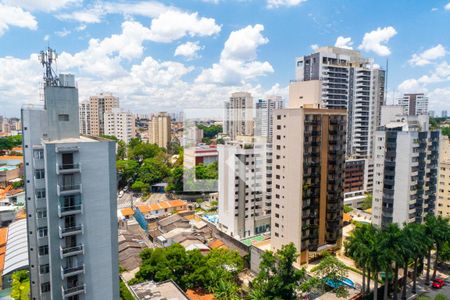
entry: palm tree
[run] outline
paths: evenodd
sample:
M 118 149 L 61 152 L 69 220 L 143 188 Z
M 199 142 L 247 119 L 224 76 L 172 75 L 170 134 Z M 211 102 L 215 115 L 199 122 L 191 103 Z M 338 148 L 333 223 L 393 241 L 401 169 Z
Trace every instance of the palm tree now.
M 411 248 L 413 255 L 414 268 L 413 273 L 413 286 L 411 291 L 414 295 L 416 293 L 417 273 L 419 259 L 424 257 L 427 253 L 428 248 L 431 243 L 432 245 L 432 241 L 425 233 L 425 226 L 414 223 L 409 225 L 411 237 Z
M 448 219 L 438 216 L 435 223 L 435 227 L 433 230 L 433 234 L 432 236 L 434 240 L 436 249 L 435 259 L 434 263 L 432 279 L 435 279 L 436 277 L 438 261 L 439 261 L 439 255 L 443 245 L 449 238 L 450 234 L 450 228 Z
M 428 244 L 427 255 L 427 266 L 425 284 L 429 285 L 430 276 L 431 258 L 431 252 L 433 247 L 434 241 L 433 233 L 436 226 L 436 218 L 434 215 L 428 214 L 425 218 L 424 228 L 425 230 L 425 235 L 431 238 L 432 242 Z
M 408 264 L 410 259 L 414 254 L 412 251 L 412 247 L 413 243 L 411 234 L 412 229 L 411 224 L 406 224 L 401 232 L 400 239 L 400 255 L 403 266 L 403 279 L 402 294 L 401 299 L 406 300 L 407 280 L 408 268 Z M 396 293 L 396 291 L 393 292 Z
M 382 261 L 384 256 L 383 255 L 382 234 L 381 230 L 372 226 L 371 226 L 367 236 L 369 244 L 368 265 L 370 271 L 371 269 L 374 277 L 374 290 L 373 299 L 378 299 L 378 274 L 381 268 L 379 267 L 384 264 Z
M 401 232 L 399 227 L 396 223 L 392 223 L 383 229 L 382 234 L 382 239 L 381 244 L 384 251 L 382 257 L 382 261 L 381 265 L 383 266 L 385 274 L 384 287 L 384 294 L 383 299 L 388 300 L 389 280 L 393 264 L 397 260 L 398 262 L 399 256 L 398 258 L 399 248 L 398 242 Z
M 364 224 L 361 225 L 357 225 L 354 231 L 350 237 L 346 240 L 345 245 L 345 251 L 347 256 L 351 257 L 362 270 L 363 276 L 361 293 L 363 294 L 366 292 L 366 288 L 365 283 L 366 285 L 367 262 L 369 250 L 368 245 L 366 241 L 366 233 L 368 232 L 370 225 Z

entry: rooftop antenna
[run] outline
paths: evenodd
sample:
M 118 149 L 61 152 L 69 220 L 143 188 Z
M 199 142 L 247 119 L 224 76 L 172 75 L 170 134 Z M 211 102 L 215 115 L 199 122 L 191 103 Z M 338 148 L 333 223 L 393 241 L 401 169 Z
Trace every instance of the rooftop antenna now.
M 48 46 L 46 51 L 41 51 L 39 57 L 41 63 L 44 68 L 45 68 L 43 76 L 45 86 L 58 86 L 59 84 L 59 79 L 57 76 L 56 72 L 53 70 L 52 65 L 56 61 L 57 57 L 57 55 L 56 51 L 49 47 Z

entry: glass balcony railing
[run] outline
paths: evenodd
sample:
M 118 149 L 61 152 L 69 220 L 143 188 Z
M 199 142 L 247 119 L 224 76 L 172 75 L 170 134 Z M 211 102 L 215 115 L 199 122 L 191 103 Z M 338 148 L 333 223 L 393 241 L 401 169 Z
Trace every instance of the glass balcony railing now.
M 83 253 L 83 245 L 81 244 L 79 245 L 68 247 L 61 247 L 60 250 L 61 257 L 63 257 L 80 254 Z
M 85 284 L 73 287 L 62 287 L 62 292 L 64 297 L 68 297 L 73 296 L 82 293 L 86 292 L 85 291 Z
M 65 170 L 78 169 L 80 168 L 80 164 L 77 164 L 73 163 L 71 164 L 64 164 L 58 165 L 59 170 Z

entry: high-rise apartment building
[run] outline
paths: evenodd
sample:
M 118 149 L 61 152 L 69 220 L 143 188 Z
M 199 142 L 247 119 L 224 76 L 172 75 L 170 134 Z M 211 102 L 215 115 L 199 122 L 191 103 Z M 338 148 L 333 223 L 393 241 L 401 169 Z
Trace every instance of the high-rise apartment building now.
M 443 110 L 441 113 L 441 117 L 444 118 L 445 118 L 449 115 L 448 114 L 447 110 Z
M 398 99 L 398 104 L 404 107 L 405 113 L 405 114 L 413 116 L 414 115 L 428 115 L 428 97 L 426 96 L 422 93 L 405 93 L 407 94 L 403 94 L 403 96 Z
M 253 137 L 241 136 L 241 140 L 235 141 L 231 141 L 224 145 L 218 145 L 219 159 L 219 185 L 218 189 L 219 195 L 219 219 L 218 228 L 237 239 L 242 239 L 266 232 L 270 230 L 271 208 L 271 171 L 268 167 L 268 163 L 271 159 L 271 154 L 266 145 L 265 138 L 261 141 L 256 141 Z
M 228 135 L 233 141 L 238 136 L 253 136 L 254 132 L 253 99 L 250 93 L 246 92 L 237 92 L 232 94 L 229 100 L 225 102 L 225 110 L 224 133 Z
M 91 96 L 89 100 L 90 110 L 90 135 L 95 136 L 105 135 L 105 113 L 111 112 L 113 108 L 119 108 L 119 98 L 115 97 L 110 93 L 101 93 L 95 96 Z
M 156 115 L 152 116 L 149 125 L 149 142 L 157 145 L 161 147 L 167 148 L 171 140 L 171 119 L 169 115 L 165 112 L 161 112 Z
M 450 217 L 450 160 L 448 160 L 439 162 L 439 173 L 437 195 L 435 214 L 438 216 L 446 217 Z
M 113 108 L 110 112 L 106 112 L 104 116 L 105 122 L 105 135 L 110 135 L 114 136 L 118 139 L 128 143 L 131 139 L 135 137 L 136 132 L 135 131 L 135 118 L 133 114 L 129 112 L 123 112 L 118 108 Z
M 119 299 L 118 248 L 117 238 L 115 148 L 115 142 L 81 137 L 79 132 L 78 93 L 73 75 L 61 75 L 57 78 L 52 73 L 49 62 L 44 57 L 43 62 L 48 66 L 44 89 L 45 106 L 26 106 L 22 108 L 26 201 L 31 288 L 31 299 Z
M 345 156 L 346 130 L 346 122 L 347 114 L 345 110 L 337 109 L 295 108 L 274 110 L 273 134 L 272 173 L 271 246 L 275 251 L 287 244 L 292 242 L 301 253 L 299 259 L 302 263 L 308 261 L 309 252 L 327 249 L 339 248 L 341 243 L 344 191 L 343 187 Z
M 329 109 L 346 109 L 348 114 L 347 131 L 347 156 L 358 157 L 371 157 L 373 149 L 373 135 L 380 121 L 381 109 L 384 99 L 385 71 L 375 67 L 369 59 L 363 58 L 358 51 L 333 47 L 321 47 L 313 54 L 297 58 L 296 65 L 296 82 L 292 82 L 290 90 L 296 90 L 300 93 L 296 101 L 302 104 L 308 104 L 316 99 L 320 99 L 320 106 Z M 308 84 L 302 83 L 309 81 L 314 81 Z M 303 85 L 297 89 L 296 85 Z
M 375 136 L 374 181 L 372 209 L 373 223 L 379 226 L 385 226 L 390 223 L 396 223 L 400 225 L 413 222 L 421 223 L 426 215 L 434 211 L 436 199 L 439 155 L 439 147 L 440 131 L 428 131 L 428 115 L 413 116 L 401 115 L 379 128 Z
M 259 99 L 256 105 L 255 135 L 258 136 L 266 137 L 268 144 L 272 142 L 273 125 L 273 121 L 272 117 L 274 109 L 279 109 L 283 108 L 283 99 L 279 96 L 270 96 L 265 99 Z
M 91 129 L 90 131 L 91 126 L 90 115 L 90 102 L 88 101 L 84 101 L 80 103 L 79 109 L 80 129 L 80 133 L 83 135 L 91 135 Z

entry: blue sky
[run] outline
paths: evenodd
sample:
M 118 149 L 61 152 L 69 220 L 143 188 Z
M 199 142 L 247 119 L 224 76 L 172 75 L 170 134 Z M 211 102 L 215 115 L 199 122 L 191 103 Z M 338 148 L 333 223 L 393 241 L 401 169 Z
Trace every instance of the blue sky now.
M 81 101 L 98 92 L 112 92 L 120 97 L 122 107 L 133 112 L 148 113 L 161 110 L 176 111 L 189 108 L 220 107 L 232 91 L 248 90 L 257 98 L 270 94 L 279 94 L 286 97 L 289 80 L 294 78 L 294 57 L 313 52 L 313 47 L 337 44 L 362 51 L 363 55 L 374 59 L 375 63 L 384 66 L 389 58 L 389 101 L 402 92 L 424 91 L 429 94 L 431 110 L 450 109 L 450 74 L 449 53 L 450 1 L 370 0 L 211 0 L 141 1 L 25 0 L 0 0 L 0 114 L 18 117 L 22 103 L 39 103 L 39 86 L 42 70 L 35 54 L 49 44 L 59 52 L 58 71 L 74 73 L 77 77 Z

